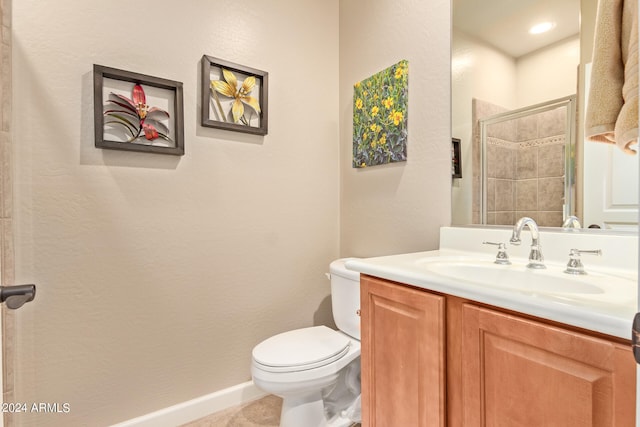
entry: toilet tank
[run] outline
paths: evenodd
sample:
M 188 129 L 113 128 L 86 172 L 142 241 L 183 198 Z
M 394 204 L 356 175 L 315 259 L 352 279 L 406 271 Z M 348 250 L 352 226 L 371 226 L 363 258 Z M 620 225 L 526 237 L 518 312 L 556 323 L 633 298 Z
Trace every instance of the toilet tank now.
M 338 329 L 352 337 L 360 340 L 360 318 L 359 314 L 360 304 L 360 278 L 358 272 L 346 269 L 345 262 L 352 258 L 344 258 L 331 262 L 330 267 L 331 293 L 333 317 L 336 325 Z

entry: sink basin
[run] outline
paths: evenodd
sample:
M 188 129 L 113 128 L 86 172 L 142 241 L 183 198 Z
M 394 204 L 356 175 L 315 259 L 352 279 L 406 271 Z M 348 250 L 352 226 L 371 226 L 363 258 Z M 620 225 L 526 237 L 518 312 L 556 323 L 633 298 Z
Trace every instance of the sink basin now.
M 426 272 L 450 279 L 466 286 L 470 285 L 501 289 L 559 300 L 588 301 L 592 304 L 600 302 L 627 302 L 632 294 L 628 291 L 636 286 L 635 281 L 630 278 L 594 272 L 590 272 L 586 275 L 572 275 L 563 273 L 564 265 L 549 265 L 547 269 L 529 269 L 524 262 L 515 262 L 510 265 L 503 265 L 495 264 L 492 260 L 469 257 L 434 257 L 415 260 L 417 265 Z
M 564 255 L 546 260 L 546 269 L 535 270 L 526 268 L 526 258 L 513 256 L 511 265 L 494 264 L 495 252 L 483 253 L 445 249 L 434 251 L 427 251 L 360 259 L 354 258 L 346 262 L 346 267 L 362 274 L 412 286 L 467 301 L 498 307 L 621 338 L 628 339 L 633 317 L 637 310 L 638 269 L 630 269 L 626 264 L 613 262 L 606 268 L 601 260 L 584 259 L 587 275 L 572 275 L 564 273 L 567 259 Z
M 528 290 L 538 292 L 584 293 L 591 294 L 605 293 L 602 288 L 586 281 L 584 276 L 570 276 L 560 272 L 563 276 L 549 270 L 529 269 L 523 264 L 501 265 L 486 261 L 481 261 L 441 260 L 437 261 L 424 262 L 424 267 L 428 270 L 437 274 L 471 282 L 475 282 L 492 286 L 508 287 L 513 289 Z

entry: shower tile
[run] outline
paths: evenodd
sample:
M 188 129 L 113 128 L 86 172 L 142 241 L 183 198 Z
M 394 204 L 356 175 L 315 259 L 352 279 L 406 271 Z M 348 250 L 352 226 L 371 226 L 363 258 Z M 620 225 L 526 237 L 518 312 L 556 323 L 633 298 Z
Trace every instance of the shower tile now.
M 488 177 L 504 179 L 513 179 L 514 175 L 515 161 L 515 150 L 506 147 L 495 145 L 489 145 L 487 152 L 487 171 Z
M 538 122 L 539 136 L 541 138 L 559 135 L 564 135 L 566 131 L 566 107 L 556 108 L 556 109 L 544 112 L 537 115 Z
M 480 195 L 481 191 L 480 184 L 480 177 L 474 173 L 474 175 L 472 179 L 472 208 L 475 212 L 480 210 Z
M 520 142 L 535 139 L 538 137 L 538 123 L 536 115 L 527 116 L 516 119 L 517 123 L 517 132 L 516 141 Z
M 473 97 L 472 102 L 473 113 L 475 114 L 476 119 L 481 119 L 498 114 L 502 113 L 507 111 L 507 109 L 492 103 L 474 98 Z
M 487 216 L 486 224 L 491 225 L 496 225 L 496 213 L 494 212 L 489 212 L 488 211 Z
M 563 211 L 540 211 L 539 214 L 539 221 L 537 225 L 547 227 L 561 227 L 563 220 Z
M 538 194 L 537 187 L 538 185 L 537 180 L 518 180 L 516 183 L 516 210 L 523 211 L 525 210 L 534 211 L 538 210 Z
M 487 136 L 497 138 L 506 141 L 514 141 L 517 133 L 516 124 L 516 120 L 509 120 L 501 122 L 492 124 L 487 127 Z
M 561 177 L 557 178 L 543 178 L 539 179 L 539 210 L 544 211 L 562 211 L 564 200 L 564 178 Z
M 472 169 L 474 178 L 480 176 L 481 154 L 480 144 L 478 139 L 474 137 L 473 139 L 472 152 Z
M 565 150 L 565 144 L 547 144 L 539 147 L 539 158 L 538 177 L 560 177 L 564 176 Z
M 523 217 L 527 217 L 534 218 L 534 220 L 538 213 L 539 212 L 533 211 L 516 211 L 515 213 L 515 217 L 516 221 L 521 218 Z
M 504 212 L 496 212 L 495 217 L 495 224 L 498 225 L 511 225 L 515 224 L 515 216 L 513 211 L 506 211 Z
M 524 147 L 517 150 L 516 173 L 516 179 L 523 179 L 536 178 L 538 173 L 538 147 Z
M 497 173 L 496 170 L 499 165 L 498 157 L 498 153 L 499 147 L 495 145 L 489 144 L 487 147 L 487 159 L 486 157 L 487 165 L 487 169 L 486 173 L 488 178 L 496 178 Z
M 495 183 L 495 204 L 494 202 L 495 209 L 490 209 L 497 211 L 513 211 L 515 207 L 514 198 L 514 186 L 512 180 L 496 180 Z
M 488 178 L 487 181 L 487 211 L 496 211 L 496 202 L 495 204 L 496 196 L 496 178 Z

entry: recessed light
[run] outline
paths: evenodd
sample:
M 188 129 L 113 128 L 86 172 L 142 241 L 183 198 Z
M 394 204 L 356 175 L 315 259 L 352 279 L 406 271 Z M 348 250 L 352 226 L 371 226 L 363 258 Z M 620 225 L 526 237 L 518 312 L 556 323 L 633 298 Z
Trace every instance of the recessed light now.
M 555 23 L 551 22 L 543 22 L 533 26 L 529 29 L 529 33 L 532 34 L 538 34 L 546 32 L 554 28 L 555 27 Z

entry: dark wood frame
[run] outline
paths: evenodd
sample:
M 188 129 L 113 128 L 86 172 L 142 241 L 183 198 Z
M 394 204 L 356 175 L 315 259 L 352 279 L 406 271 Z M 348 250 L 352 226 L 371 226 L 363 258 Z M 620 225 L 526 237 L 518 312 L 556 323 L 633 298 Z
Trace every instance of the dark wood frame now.
M 184 137 L 183 86 L 181 82 L 174 81 L 94 64 L 93 70 L 94 76 L 94 114 L 95 136 L 95 146 L 99 148 L 143 152 L 176 155 L 184 155 Z M 103 88 L 105 79 L 109 79 L 123 81 L 162 89 L 174 92 L 173 116 L 171 118 L 174 133 L 175 147 L 167 147 L 128 142 L 104 140 L 104 109 Z
M 461 140 L 457 138 L 452 138 L 452 178 L 462 178 L 461 155 Z
M 202 115 L 201 122 L 202 126 L 229 130 L 259 135 L 266 135 L 268 131 L 268 73 L 264 71 L 240 65 L 224 60 L 212 57 L 207 55 L 203 55 L 202 60 L 202 98 L 201 107 Z M 260 127 L 256 127 L 221 121 L 209 116 L 210 105 L 212 98 L 210 82 L 211 82 L 211 70 L 216 67 L 221 69 L 224 68 L 236 73 L 255 76 L 259 83 L 259 91 L 256 97 L 259 103 L 261 111 L 259 118 Z

